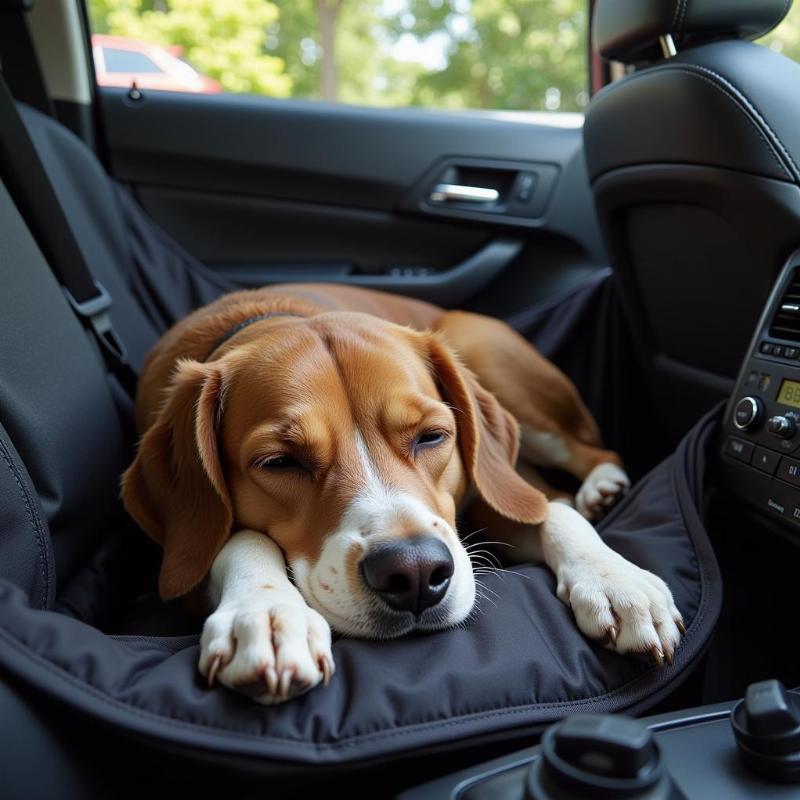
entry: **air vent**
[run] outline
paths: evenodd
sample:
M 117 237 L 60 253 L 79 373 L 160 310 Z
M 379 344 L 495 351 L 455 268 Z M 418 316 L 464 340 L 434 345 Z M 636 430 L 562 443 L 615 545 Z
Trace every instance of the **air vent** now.
M 772 320 L 769 332 L 770 337 L 788 340 L 795 342 L 800 342 L 800 270 L 795 270 L 791 281 L 781 299 L 776 312 Z

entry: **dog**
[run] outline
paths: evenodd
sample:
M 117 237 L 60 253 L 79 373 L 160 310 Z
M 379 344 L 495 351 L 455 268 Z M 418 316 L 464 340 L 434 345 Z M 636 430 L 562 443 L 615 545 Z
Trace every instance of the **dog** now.
M 581 632 L 621 654 L 640 654 L 669 663 L 685 629 L 669 588 L 661 579 L 629 562 L 605 545 L 590 523 L 627 490 L 629 483 L 618 454 L 602 448 L 597 426 L 568 378 L 507 325 L 490 317 L 438 308 L 425 302 L 354 287 L 302 284 L 233 292 L 181 320 L 160 339 L 145 361 L 137 395 L 136 421 L 141 437 L 135 459 L 121 478 L 124 506 L 142 529 L 164 548 L 158 589 L 165 600 L 206 588 L 213 608 L 201 635 L 199 670 L 211 686 L 217 681 L 267 704 L 282 702 L 329 680 L 335 669 L 330 632 L 379 640 L 452 627 L 467 620 L 477 600 L 471 556 L 456 532 L 456 513 L 466 505 L 500 539 L 514 545 L 515 560 L 545 562 L 556 576 L 558 597 L 571 608 Z M 582 482 L 573 502 L 532 472 L 524 479 L 516 468 L 519 452 L 527 463 L 566 470 Z

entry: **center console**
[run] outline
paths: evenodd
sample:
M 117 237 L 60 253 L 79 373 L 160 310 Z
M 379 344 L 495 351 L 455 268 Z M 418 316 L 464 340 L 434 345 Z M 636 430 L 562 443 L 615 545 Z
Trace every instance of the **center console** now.
M 777 282 L 760 321 L 724 415 L 720 482 L 737 497 L 787 526 L 800 529 L 800 253 L 796 253 L 788 261 Z
M 779 682 L 772 680 L 750 685 L 743 700 L 637 720 L 621 716 L 586 714 L 571 716 L 547 729 L 540 745 L 482 764 L 401 793 L 397 800 L 580 800 L 594 798 L 641 800 L 747 800 L 797 798 L 800 794 L 800 693 L 786 690 Z

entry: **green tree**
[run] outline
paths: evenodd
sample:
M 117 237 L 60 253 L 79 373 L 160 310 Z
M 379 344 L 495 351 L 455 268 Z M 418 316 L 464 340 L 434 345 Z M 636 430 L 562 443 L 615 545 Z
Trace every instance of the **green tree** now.
M 150 0 L 90 0 L 90 11 L 95 31 L 134 38 L 157 44 L 182 46 L 185 56 L 197 69 L 215 79 L 227 90 L 285 97 L 291 95 L 292 83 L 282 59 L 266 52 L 267 29 L 278 20 L 278 6 L 267 0 L 171 0 L 167 3 Z
M 279 19 L 268 31 L 267 44 L 269 52 L 283 59 L 293 82 L 293 96 L 374 105 L 406 105 L 410 100 L 414 77 L 419 71 L 418 65 L 397 63 L 391 56 L 392 34 L 391 26 L 382 15 L 383 0 L 340 0 L 334 6 L 332 0 L 275 0 L 280 12 Z
M 759 42 L 768 46 L 777 52 L 800 62 L 800 3 L 793 5 L 786 17 L 777 28 Z
M 455 108 L 549 110 L 579 110 L 587 103 L 587 0 L 410 0 L 407 13 L 399 17 L 400 26 L 395 28 L 395 37 L 409 31 L 424 41 L 437 37 L 445 42 L 446 67 L 420 75 L 413 90 L 412 102 L 422 105 L 437 105 Z

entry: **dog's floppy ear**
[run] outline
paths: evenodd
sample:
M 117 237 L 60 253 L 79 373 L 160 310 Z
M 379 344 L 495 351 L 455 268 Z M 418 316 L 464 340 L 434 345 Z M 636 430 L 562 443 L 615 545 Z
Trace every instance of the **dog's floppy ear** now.
M 122 477 L 122 496 L 126 509 L 148 535 L 162 545 L 164 552 L 159 580 L 159 592 L 164 599 L 175 598 L 189 591 L 205 577 L 230 532 L 232 521 L 232 505 L 226 485 L 217 445 L 215 419 L 224 379 L 220 364 L 207 365 L 192 361 L 181 361 L 175 370 L 157 418 L 141 439 L 136 458 Z
M 508 519 L 525 524 L 539 524 L 546 518 L 548 507 L 547 497 L 522 479 L 514 469 L 519 447 L 519 426 L 514 417 L 502 407 L 494 395 L 482 387 L 474 375 L 459 361 L 450 348 L 434 335 L 429 341 L 429 358 L 448 401 L 453 405 L 456 411 L 459 445 L 464 463 L 472 482 L 486 503 L 497 512 Z

